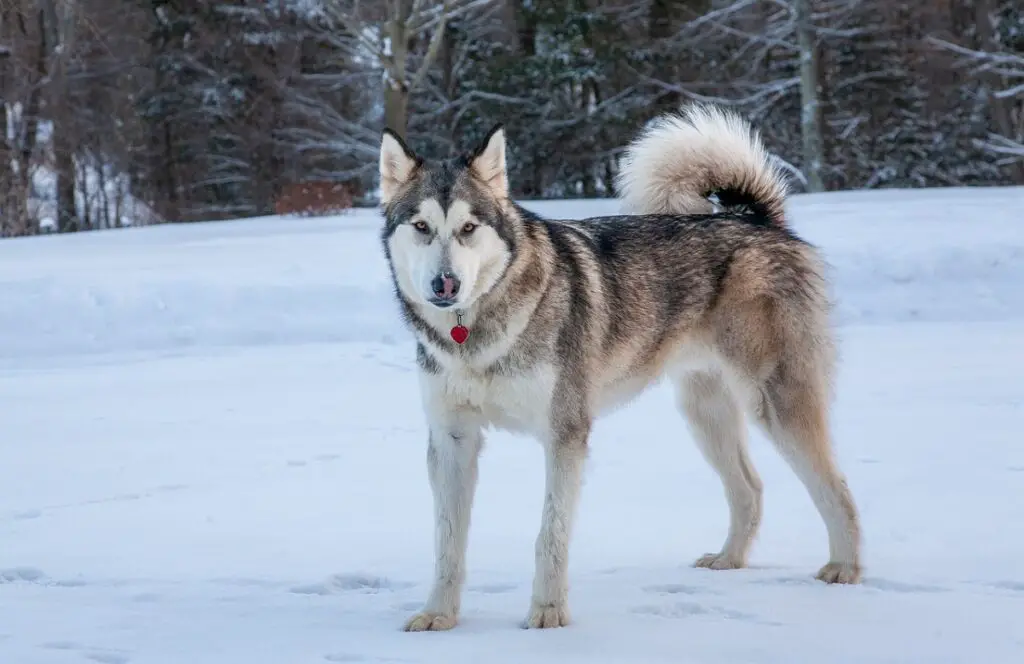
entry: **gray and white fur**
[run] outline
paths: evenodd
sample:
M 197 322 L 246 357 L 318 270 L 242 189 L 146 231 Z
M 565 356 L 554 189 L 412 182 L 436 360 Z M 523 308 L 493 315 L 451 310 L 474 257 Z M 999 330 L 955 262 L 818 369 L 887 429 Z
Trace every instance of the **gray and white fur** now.
M 787 226 L 784 209 L 786 187 L 755 133 L 741 118 L 711 106 L 694 106 L 656 120 L 629 146 L 617 185 L 628 215 L 576 220 L 544 220 L 509 199 L 504 131 L 496 127 L 476 150 L 460 158 L 438 163 L 421 160 L 395 133 L 384 133 L 380 156 L 381 193 L 385 220 L 382 239 L 404 320 L 415 335 L 423 404 L 429 424 L 427 467 L 434 498 L 435 568 L 433 587 L 422 610 L 406 622 L 406 631 L 448 630 L 457 624 L 466 572 L 466 549 L 480 452 L 489 426 L 530 435 L 542 442 L 546 463 L 546 486 L 536 551 L 536 570 L 525 627 L 550 628 L 569 624 L 568 575 L 569 547 L 592 423 L 602 414 L 623 405 L 665 376 L 675 385 L 678 406 L 704 456 L 721 478 L 731 515 L 728 535 L 720 551 L 699 557 L 696 566 L 720 570 L 745 567 L 762 517 L 762 484 L 747 452 L 745 416 L 762 428 L 804 484 L 827 527 L 830 557 L 816 577 L 828 583 L 858 583 L 861 573 L 859 517 L 851 493 L 833 455 L 829 417 L 835 356 L 827 287 L 819 254 Z M 471 332 L 463 345 L 453 341 L 449 331 L 460 322 Z M 725 210 L 713 213 L 712 194 Z

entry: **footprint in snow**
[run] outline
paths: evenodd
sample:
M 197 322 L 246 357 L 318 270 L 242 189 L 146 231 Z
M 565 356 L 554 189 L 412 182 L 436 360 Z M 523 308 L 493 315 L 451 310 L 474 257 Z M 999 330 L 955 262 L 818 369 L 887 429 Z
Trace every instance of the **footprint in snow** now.
M 103 664 L 127 664 L 131 659 L 123 654 L 111 651 L 91 651 L 84 654 L 86 659 Z
M 681 584 L 663 584 L 643 587 L 643 590 L 648 593 L 667 595 L 686 595 L 717 594 L 709 589 L 693 586 L 689 586 Z
M 410 661 L 396 658 L 369 656 L 357 654 L 342 653 L 324 654 L 324 659 L 329 662 L 336 663 L 378 662 L 381 663 L 402 663 Z
M 918 593 L 937 593 L 948 592 L 950 589 L 938 586 L 919 584 L 907 583 L 878 578 L 871 578 L 863 580 L 862 585 L 865 587 L 888 592 L 907 593 L 915 594 Z
M 77 650 L 81 648 L 80 645 L 72 641 L 50 641 L 42 644 L 40 647 L 44 649 L 59 650 Z
M 1007 590 L 1007 591 L 1024 593 L 1024 581 L 997 581 L 987 584 L 991 587 L 1001 590 Z
M 319 463 L 325 463 L 334 461 L 340 458 L 340 455 L 336 454 L 321 454 L 314 457 L 312 460 Z M 310 461 L 301 459 L 292 459 L 287 461 L 287 465 L 290 467 L 305 467 L 309 465 Z
M 391 592 L 411 588 L 413 584 L 393 581 L 386 578 L 371 575 L 355 574 L 337 574 L 322 582 L 291 587 L 290 592 L 297 594 L 312 595 L 327 595 L 354 592 L 373 594 L 384 592 Z
M 61 641 L 52 641 L 41 644 L 39 648 L 50 650 L 73 651 L 83 651 L 82 654 L 87 660 L 101 664 L 127 664 L 131 659 L 120 651 L 97 649 L 90 649 L 83 645 L 72 641 Z
M 722 607 L 711 606 L 693 602 L 676 602 L 664 605 L 646 605 L 635 607 L 630 611 L 636 614 L 657 616 L 667 618 L 685 618 L 697 616 L 712 616 L 748 622 L 759 622 L 756 616 Z
M 791 576 L 760 579 L 754 579 L 750 582 L 758 585 L 799 587 L 803 586 L 810 587 L 821 584 L 821 582 L 816 580 L 813 576 L 807 575 Z
M 29 567 L 16 567 L 14 568 L 0 569 L 0 584 L 20 582 L 41 583 L 47 581 L 47 575 L 37 568 Z
M 782 623 L 762 619 L 755 615 L 718 606 L 707 605 L 695 602 L 684 602 L 680 601 L 662 605 L 642 605 L 631 608 L 630 612 L 636 614 L 670 619 L 707 618 L 730 620 L 770 626 L 780 626 Z

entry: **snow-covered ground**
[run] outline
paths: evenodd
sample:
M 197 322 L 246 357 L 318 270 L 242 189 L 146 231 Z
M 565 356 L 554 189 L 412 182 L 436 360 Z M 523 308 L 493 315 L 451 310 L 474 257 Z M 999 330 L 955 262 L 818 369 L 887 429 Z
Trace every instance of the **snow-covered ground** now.
M 756 432 L 752 452 L 766 485 L 764 524 L 748 570 L 725 572 L 692 569 L 691 560 L 720 546 L 728 521 L 719 481 L 694 448 L 664 386 L 596 425 L 570 568 L 574 625 L 562 630 L 521 631 L 528 602 L 543 483 L 541 450 L 528 439 L 493 433 L 483 459 L 469 551 L 469 578 L 460 627 L 448 633 L 405 634 L 398 628 L 425 598 L 432 569 L 431 503 L 424 465 L 425 437 L 409 336 L 398 323 L 371 210 L 325 219 L 278 219 L 143 228 L 0 242 L 0 663 L 300 664 L 321 662 L 618 663 L 1020 663 L 1024 654 L 1024 188 L 850 193 L 795 197 L 790 207 L 799 232 L 823 248 L 834 269 L 842 349 L 835 422 L 838 453 L 864 517 L 866 578 L 860 587 L 828 587 L 811 579 L 828 554 L 824 529 L 800 483 Z M 543 213 L 575 216 L 615 211 L 610 201 L 531 203 Z

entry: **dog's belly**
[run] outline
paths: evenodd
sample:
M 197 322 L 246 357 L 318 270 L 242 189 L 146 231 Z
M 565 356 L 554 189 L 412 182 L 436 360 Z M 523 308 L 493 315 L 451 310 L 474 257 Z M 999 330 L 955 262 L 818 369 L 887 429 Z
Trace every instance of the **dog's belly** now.
M 604 384 L 597 392 L 596 399 L 592 400 L 591 406 L 593 413 L 597 416 L 607 415 L 616 410 L 626 406 L 662 378 L 660 374 L 651 375 L 645 374 L 640 374 L 615 379 Z
M 594 413 L 599 416 L 607 414 L 628 405 L 651 387 L 659 382 L 668 374 L 679 375 L 697 371 L 715 370 L 719 365 L 717 357 L 707 345 L 692 341 L 683 341 L 666 347 L 653 360 L 644 365 L 609 362 L 600 377 L 599 387 L 593 392 L 591 406 Z

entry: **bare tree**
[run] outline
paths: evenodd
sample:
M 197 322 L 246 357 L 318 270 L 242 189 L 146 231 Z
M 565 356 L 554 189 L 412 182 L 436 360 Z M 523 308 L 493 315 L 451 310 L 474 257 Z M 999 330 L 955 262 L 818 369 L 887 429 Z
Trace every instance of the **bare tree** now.
M 47 60 L 47 98 L 48 114 L 51 125 L 52 147 L 54 158 L 54 174 L 56 186 L 56 222 L 58 232 L 67 232 L 79 230 L 79 219 L 76 208 L 76 182 L 74 121 L 76 109 L 70 104 L 69 85 L 69 70 L 75 50 L 77 3 L 72 0 L 40 0 L 45 31 L 45 41 L 48 47 Z
M 1024 185 L 1024 54 L 1016 53 L 1001 47 L 993 29 L 993 8 L 990 0 L 975 0 L 975 13 L 977 48 L 970 48 L 932 37 L 929 41 L 941 48 L 960 56 L 959 66 L 970 70 L 981 83 L 980 93 L 985 104 L 990 110 L 994 131 L 990 132 L 986 139 L 980 139 L 975 142 L 989 153 L 996 156 L 1000 164 L 1007 168 L 1015 182 Z
M 1024 185 L 1024 119 L 1024 112 L 1019 112 L 1021 119 L 1015 124 L 1013 117 L 1013 97 L 1024 97 L 1024 58 L 1019 55 L 1005 54 L 995 67 L 985 73 L 988 101 L 997 131 L 995 143 L 988 148 L 998 154 L 1007 154 L 1006 149 L 1010 150 L 1009 154 L 1016 155 L 1018 161 L 1010 167 L 1017 182 Z M 979 48 L 991 53 L 998 53 L 1000 48 L 993 27 L 994 18 L 991 0 L 974 0 Z
M 385 125 L 404 137 L 408 123 L 409 96 L 421 86 L 441 50 L 447 23 L 454 18 L 480 7 L 490 4 L 494 0 L 388 0 L 382 12 L 380 7 L 368 8 L 358 0 L 325 0 L 324 9 L 327 16 L 351 38 L 350 44 L 357 50 L 351 54 L 357 58 L 368 59 L 381 68 L 383 74 L 384 116 Z M 425 51 L 418 58 L 414 58 L 413 47 L 416 42 L 426 43 Z
M 823 134 L 821 118 L 822 110 L 820 101 L 821 89 L 818 77 L 819 67 L 818 46 L 812 13 L 812 0 L 792 0 L 796 21 L 796 29 L 799 52 L 801 131 L 807 188 L 811 192 L 819 192 L 824 190 L 822 171 L 824 164 Z
M 0 3 L 0 43 L 4 48 L 5 55 L 0 60 L 0 236 L 35 234 L 39 232 L 39 217 L 29 207 L 33 173 L 37 166 L 38 127 L 46 72 L 47 51 L 43 35 L 43 14 L 28 0 Z
M 610 196 L 619 152 L 649 118 L 689 98 L 733 106 L 762 128 L 767 145 L 805 190 L 901 186 L 967 186 L 1024 182 L 1024 19 L 1015 0 L 927 0 L 913 4 L 880 0 L 173 0 L 0 0 L 0 235 L 33 234 L 54 225 L 64 232 L 163 220 L 194 221 L 269 212 L 283 191 L 310 184 L 350 192 L 357 203 L 373 197 L 381 125 L 414 134 L 417 150 L 429 158 L 451 155 L 501 121 L 508 127 L 516 196 Z
M 485 98 L 500 99 L 511 108 L 521 110 L 525 99 L 503 95 L 495 90 L 483 89 L 474 79 L 474 66 L 481 56 L 481 44 L 485 50 L 502 41 L 510 41 L 511 34 L 505 27 L 503 12 L 507 13 L 509 8 L 497 2 L 483 4 L 447 22 L 432 72 L 425 76 L 415 99 L 410 99 L 410 123 L 416 128 L 427 129 L 428 141 L 437 146 L 439 154 L 453 154 L 464 146 L 460 145 L 467 122 L 471 122 L 479 114 L 481 101 Z

